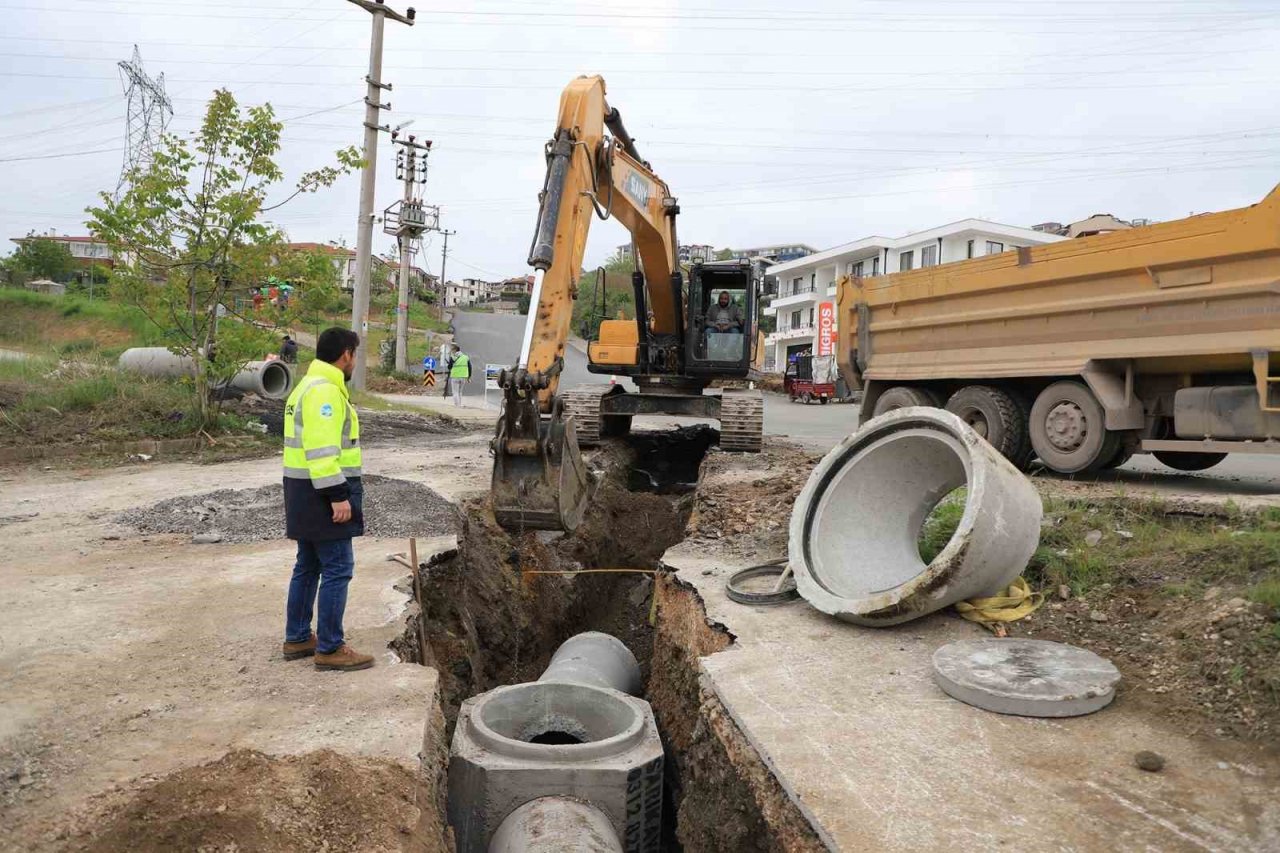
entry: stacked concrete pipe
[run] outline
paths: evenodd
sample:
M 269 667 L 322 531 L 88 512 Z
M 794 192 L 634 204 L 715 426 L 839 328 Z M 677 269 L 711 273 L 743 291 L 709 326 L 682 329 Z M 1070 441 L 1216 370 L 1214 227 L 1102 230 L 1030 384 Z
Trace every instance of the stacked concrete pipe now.
M 287 364 L 278 360 L 248 362 L 226 385 L 241 392 L 253 393 L 268 399 L 285 399 L 293 388 L 293 373 Z M 195 366 L 192 357 L 177 354 L 164 347 L 140 347 L 126 350 L 120 357 L 118 364 L 121 369 L 155 377 L 179 377 L 195 375 Z
M 448 792 L 448 816 L 459 853 L 519 853 L 566 850 L 596 853 L 656 849 L 661 829 L 663 751 L 650 705 L 632 695 L 640 686 L 640 670 L 631 652 L 613 636 L 590 631 L 571 638 L 559 648 L 539 681 L 501 687 L 464 701 L 460 709 L 451 749 Z
M 1021 574 L 1038 544 L 1042 509 L 1039 494 L 1028 479 L 956 415 L 936 408 L 905 408 L 874 418 L 828 453 L 813 471 L 792 512 L 789 536 L 789 558 L 800 594 L 820 611 L 853 623 L 877 626 L 901 623 L 972 597 L 994 595 Z M 923 525 L 936 504 L 958 487 L 968 488 L 960 525 L 944 549 L 926 566 L 919 553 L 918 540 Z

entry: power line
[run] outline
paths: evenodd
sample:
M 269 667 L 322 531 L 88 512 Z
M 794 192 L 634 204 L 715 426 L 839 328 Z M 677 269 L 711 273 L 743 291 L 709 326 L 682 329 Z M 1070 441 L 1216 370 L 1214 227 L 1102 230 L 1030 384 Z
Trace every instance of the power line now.
M 0 163 L 38 160 L 55 159 L 83 156 L 102 153 L 117 153 L 125 150 L 120 147 L 113 148 L 99 149 L 58 154 L 0 158 Z

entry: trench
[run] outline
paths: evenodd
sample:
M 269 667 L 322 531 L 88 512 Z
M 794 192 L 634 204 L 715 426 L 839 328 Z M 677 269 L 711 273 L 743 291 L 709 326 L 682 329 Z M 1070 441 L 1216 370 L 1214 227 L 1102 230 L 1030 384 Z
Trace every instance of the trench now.
M 663 569 L 661 554 L 684 539 L 702 460 L 718 436 L 710 427 L 700 426 L 659 433 L 639 433 L 607 443 L 587 457 L 599 479 L 584 523 L 571 535 L 530 532 L 510 534 L 497 526 L 482 499 L 463 506 L 458 552 L 419 569 L 425 620 L 411 607 L 405 630 L 390 646 L 404 660 L 434 666 L 440 674 L 441 748 L 424 753 L 424 766 L 436 776 L 442 810 L 448 750 L 461 701 L 496 687 L 536 680 L 561 642 L 585 630 L 613 634 L 629 648 L 640 664 L 644 689 L 641 695 L 653 708 L 664 750 L 663 851 L 756 851 L 824 849 L 714 696 L 700 682 L 697 659 L 729 647 L 734 639 L 723 627 L 710 624 L 697 591 Z M 574 733 L 551 731 L 540 734 L 541 743 L 573 743 Z

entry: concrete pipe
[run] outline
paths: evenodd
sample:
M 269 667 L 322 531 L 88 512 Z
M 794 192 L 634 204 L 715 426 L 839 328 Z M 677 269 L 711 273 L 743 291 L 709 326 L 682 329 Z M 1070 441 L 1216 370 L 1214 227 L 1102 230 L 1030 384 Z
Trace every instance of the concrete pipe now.
M 539 678 L 540 682 L 560 681 L 613 689 L 632 695 L 638 695 L 642 687 L 640 667 L 631 651 L 617 638 L 601 632 L 584 632 L 570 638 L 557 649 L 544 673 Z
M 622 853 L 623 848 L 608 817 L 598 809 L 586 803 L 559 797 L 547 797 L 530 801 L 513 811 L 500 825 L 489 844 L 488 853 Z
M 285 399 L 293 388 L 293 374 L 288 365 L 278 360 L 250 362 L 226 384 L 243 393 L 253 393 L 268 399 Z M 176 354 L 164 347 L 129 348 L 120 356 L 118 364 L 121 369 L 148 376 L 173 378 L 196 375 L 193 358 Z
M 937 408 L 913 407 L 893 411 L 872 420 L 828 453 L 813 471 L 792 512 L 789 536 L 789 555 L 799 591 L 815 608 L 849 622 L 876 627 L 904 622 L 972 597 L 996 594 L 1020 575 L 1038 544 L 1043 505 L 1032 483 L 957 416 Z M 926 519 L 941 500 L 958 487 L 966 487 L 963 514 L 956 531 L 942 551 L 926 566 L 919 553 L 919 538 Z

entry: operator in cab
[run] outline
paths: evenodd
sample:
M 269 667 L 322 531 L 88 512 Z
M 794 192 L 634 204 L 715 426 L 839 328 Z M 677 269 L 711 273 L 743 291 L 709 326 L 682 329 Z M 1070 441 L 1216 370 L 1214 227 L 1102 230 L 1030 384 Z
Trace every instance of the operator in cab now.
M 743 327 L 743 321 L 740 309 L 733 301 L 728 291 L 721 291 L 716 304 L 709 309 L 707 317 L 708 328 L 712 331 L 723 333 L 730 332 L 741 332 Z

